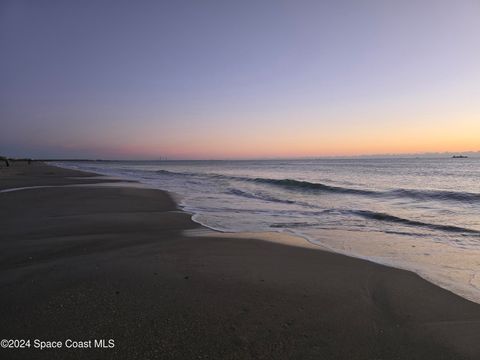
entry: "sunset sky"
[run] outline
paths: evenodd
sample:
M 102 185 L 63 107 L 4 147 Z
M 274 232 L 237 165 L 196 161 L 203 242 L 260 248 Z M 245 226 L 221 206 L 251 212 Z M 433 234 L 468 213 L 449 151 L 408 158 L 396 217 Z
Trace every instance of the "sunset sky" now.
M 480 150 L 480 1 L 476 0 L 291 0 L 202 1 L 198 0 L 144 1 L 48 1 L 1 0 L 0 8 L 0 153 L 11 156 L 152 159 L 167 156 L 172 159 L 292 157 Z

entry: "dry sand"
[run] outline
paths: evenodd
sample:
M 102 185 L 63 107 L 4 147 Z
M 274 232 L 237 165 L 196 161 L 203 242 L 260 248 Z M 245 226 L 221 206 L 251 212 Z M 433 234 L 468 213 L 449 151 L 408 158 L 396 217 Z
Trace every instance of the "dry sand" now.
M 181 212 L 168 194 L 159 190 L 114 186 L 63 187 L 59 186 L 0 193 L 0 339 L 65 340 L 115 339 L 115 347 L 111 349 L 12 350 L 0 349 L 1 359 L 333 359 L 480 359 L 480 306 L 429 283 L 412 273 L 325 251 L 244 237 L 205 236 L 205 230 L 191 220 L 188 214 Z M 0 189 L 43 185 L 61 185 L 107 181 L 90 174 L 56 168 L 39 163 L 30 165 L 15 163 L 10 168 L 0 167 Z

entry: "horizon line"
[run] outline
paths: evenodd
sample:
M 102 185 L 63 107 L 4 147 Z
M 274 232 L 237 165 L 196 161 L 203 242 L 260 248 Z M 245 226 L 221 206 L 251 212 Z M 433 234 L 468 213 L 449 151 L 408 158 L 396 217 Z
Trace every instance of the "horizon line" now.
M 393 157 L 397 158 L 426 157 L 437 157 L 468 154 L 469 155 L 480 156 L 480 150 L 474 151 L 468 150 L 470 151 L 451 152 L 453 151 L 435 152 L 407 153 L 390 153 L 370 154 L 348 155 L 329 155 L 307 156 L 277 157 L 240 158 L 179 158 L 164 156 L 160 156 L 157 158 L 134 159 L 122 158 L 102 158 L 68 157 L 64 158 L 60 157 L 48 157 L 42 158 L 26 157 L 24 156 L 16 158 L 17 157 L 1 156 L 14 160 L 19 160 L 30 159 L 36 161 L 121 161 L 142 161 L 146 162 L 157 161 L 250 161 L 273 160 L 304 160 L 327 159 L 341 159 L 370 158 L 389 158 Z

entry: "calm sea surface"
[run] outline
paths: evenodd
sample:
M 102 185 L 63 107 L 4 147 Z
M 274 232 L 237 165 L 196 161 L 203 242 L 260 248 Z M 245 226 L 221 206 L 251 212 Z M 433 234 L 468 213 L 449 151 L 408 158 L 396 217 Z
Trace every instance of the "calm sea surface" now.
M 441 159 L 358 159 L 347 159 L 248 161 L 209 161 L 97 162 L 59 163 L 59 165 L 133 180 L 177 194 L 184 209 L 194 215 L 194 220 L 213 229 L 235 232 L 280 231 L 291 232 L 336 251 L 411 270 L 447 288 L 476 301 L 480 300 L 480 281 L 477 277 L 480 267 L 480 158 L 456 159 L 447 158 Z

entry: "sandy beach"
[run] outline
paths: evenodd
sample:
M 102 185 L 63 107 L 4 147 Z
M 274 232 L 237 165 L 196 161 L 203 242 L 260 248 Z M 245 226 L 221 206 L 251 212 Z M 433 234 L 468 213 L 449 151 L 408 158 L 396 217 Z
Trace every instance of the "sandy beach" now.
M 13 163 L 10 168 L 0 167 L 0 190 L 34 186 L 42 187 L 0 193 L 0 284 L 2 291 L 0 302 L 0 339 L 22 339 L 84 343 L 97 339 L 114 340 L 114 348 L 67 348 L 43 350 L 35 349 L 0 349 L 2 358 L 17 359 L 348 359 L 480 359 L 480 306 L 434 285 L 412 273 L 325 251 L 256 239 L 251 236 L 195 236 L 195 230 L 207 231 L 191 220 L 190 215 L 179 210 L 169 193 L 158 190 L 125 186 L 121 183 L 104 186 L 91 185 L 114 181 L 78 171 L 62 169 L 40 163 Z M 63 186 L 86 183 L 90 186 Z

